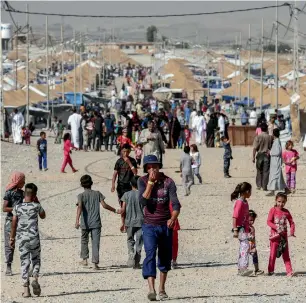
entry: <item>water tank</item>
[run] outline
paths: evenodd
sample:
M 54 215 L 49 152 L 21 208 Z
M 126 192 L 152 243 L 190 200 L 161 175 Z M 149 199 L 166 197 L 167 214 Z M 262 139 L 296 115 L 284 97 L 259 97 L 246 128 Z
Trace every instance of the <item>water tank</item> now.
M 1 29 L 2 39 L 11 39 L 12 37 L 12 25 L 8 23 L 5 24 L 1 23 Z

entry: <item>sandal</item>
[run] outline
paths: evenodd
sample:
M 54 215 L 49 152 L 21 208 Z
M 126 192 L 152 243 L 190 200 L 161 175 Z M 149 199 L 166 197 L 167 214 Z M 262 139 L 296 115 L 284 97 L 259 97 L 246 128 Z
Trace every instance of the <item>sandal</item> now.
M 39 296 L 40 296 L 41 292 L 41 288 L 40 285 L 37 280 L 33 280 L 31 286 L 32 286 L 34 295 Z
M 256 277 L 257 275 L 261 275 L 264 274 L 264 271 L 262 270 L 259 270 L 255 271 L 255 273 Z
M 156 301 L 156 292 L 155 291 L 153 292 L 149 292 L 147 296 L 148 300 L 151 301 Z
M 288 274 L 287 273 L 287 277 L 296 277 L 297 275 L 297 273 L 292 272 Z
M 24 292 L 22 293 L 22 297 L 25 298 L 31 297 L 31 293 L 30 290 L 29 285 L 24 285 Z
M 159 298 L 161 301 L 165 300 L 169 298 L 166 292 L 164 291 L 160 291 L 159 294 Z

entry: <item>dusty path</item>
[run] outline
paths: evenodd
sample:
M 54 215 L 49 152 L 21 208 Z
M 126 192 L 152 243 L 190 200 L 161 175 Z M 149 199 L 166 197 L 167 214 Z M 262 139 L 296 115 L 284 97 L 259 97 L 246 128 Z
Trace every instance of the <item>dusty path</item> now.
M 300 165 L 297 178 L 298 189 L 294 197 L 289 197 L 288 208 L 292 213 L 296 223 L 296 239 L 290 240 L 290 249 L 293 266 L 296 271 L 304 272 L 301 276 L 289 280 L 284 274 L 284 266 L 281 260 L 277 260 L 276 277 L 241 278 L 236 275 L 236 261 L 238 244 L 230 234 L 232 205 L 228 197 L 238 182 L 249 181 L 254 185 L 254 167 L 250 161 L 251 148 L 233 148 L 234 159 L 231 171 L 232 179 L 224 179 L 222 171 L 222 149 L 211 149 L 201 148 L 203 163 L 201 171 L 205 184 L 192 186 L 192 195 L 185 199 L 178 174 L 176 173 L 180 151 L 167 151 L 164 172 L 174 178 L 178 185 L 178 192 L 183 206 L 180 221 L 182 229 L 179 234 L 179 258 L 180 268 L 170 272 L 167 287 L 171 302 L 305 302 L 306 268 L 306 162 Z M 14 170 L 21 170 L 26 173 L 27 181 L 36 183 L 39 188 L 39 197 L 47 213 L 47 219 L 40 222 L 42 245 L 42 275 L 41 279 L 42 295 L 39 299 L 22 299 L 18 251 L 13 265 L 14 277 L 4 277 L 4 258 L 2 241 L 2 289 L 1 302 L 146 302 L 147 288 L 140 271 L 124 268 L 127 259 L 126 236 L 119 232 L 119 217 L 112 213 L 103 210 L 102 214 L 101 271 L 81 268 L 78 264 L 80 245 L 80 231 L 74 229 L 76 196 L 83 190 L 79 187 L 79 179 L 82 174 L 87 173 L 91 174 L 95 182 L 94 187 L 104 194 L 108 203 L 117 207 L 116 196 L 110 192 L 110 180 L 116 156 L 111 153 L 79 152 L 72 155 L 76 167 L 80 169 L 80 173 L 61 175 L 59 171 L 62 158 L 62 147 L 53 145 L 49 139 L 49 171 L 41 173 L 37 169 L 35 153 L 32 148 L 4 143 L 2 147 L 2 194 L 9 174 Z M 273 199 L 265 197 L 263 192 L 259 192 L 254 189 L 249 205 L 259 214 L 256 223 L 259 258 L 262 269 L 266 270 L 268 255 L 268 231 L 266 220 L 269 209 L 273 204 Z M 3 234 L 3 215 L 0 234 Z

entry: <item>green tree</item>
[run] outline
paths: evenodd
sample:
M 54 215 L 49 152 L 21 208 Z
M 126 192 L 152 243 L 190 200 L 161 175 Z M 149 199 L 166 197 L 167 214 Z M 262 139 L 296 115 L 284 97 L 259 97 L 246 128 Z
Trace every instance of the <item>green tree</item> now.
M 148 42 L 154 42 L 156 41 L 156 37 L 157 31 L 158 31 L 156 26 L 152 25 L 151 27 L 150 25 L 147 29 L 146 36 Z

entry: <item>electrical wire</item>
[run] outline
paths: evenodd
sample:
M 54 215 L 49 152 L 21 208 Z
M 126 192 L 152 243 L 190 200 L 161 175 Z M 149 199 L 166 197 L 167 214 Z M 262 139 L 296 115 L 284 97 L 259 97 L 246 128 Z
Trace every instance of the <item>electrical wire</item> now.
M 295 30 L 291 28 L 288 27 L 282 23 L 278 21 L 277 22 L 278 24 L 286 28 L 288 28 L 286 29 L 293 33 L 295 32 Z M 306 38 L 306 34 L 299 31 L 298 32 L 297 31 L 298 35 L 303 37 Z
M 131 16 L 123 15 L 93 15 L 71 14 L 54 13 L 34 12 L 28 12 L 14 9 L 10 4 L 9 7 L 5 8 L 5 11 L 14 13 L 25 14 L 35 15 L 54 16 L 68 17 L 97 18 L 162 18 L 173 17 L 196 16 L 209 15 L 224 14 L 242 12 L 255 11 L 268 9 L 275 8 L 287 7 L 291 7 L 290 3 L 285 2 L 284 4 L 266 6 L 251 8 L 240 9 L 221 11 L 210 12 L 194 13 L 175 14 L 155 15 L 135 15 Z

